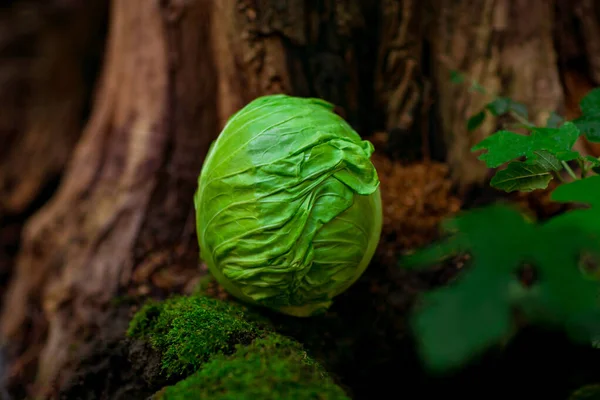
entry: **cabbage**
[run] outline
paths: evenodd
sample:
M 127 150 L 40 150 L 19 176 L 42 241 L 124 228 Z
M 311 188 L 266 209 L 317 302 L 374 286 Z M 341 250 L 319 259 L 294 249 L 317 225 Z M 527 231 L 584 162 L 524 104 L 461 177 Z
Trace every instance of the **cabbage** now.
M 230 294 L 244 301 L 265 306 L 294 316 L 308 316 L 325 311 L 332 304 L 332 298 L 350 287 L 365 270 L 373 255 L 381 233 L 382 215 L 378 175 L 369 158 L 374 150 L 371 143 L 363 140 L 343 119 L 333 112 L 333 105 L 319 99 L 293 97 L 279 94 L 261 97 L 253 101 L 232 116 L 209 151 L 200 175 L 195 200 L 197 231 L 201 256 L 216 279 Z

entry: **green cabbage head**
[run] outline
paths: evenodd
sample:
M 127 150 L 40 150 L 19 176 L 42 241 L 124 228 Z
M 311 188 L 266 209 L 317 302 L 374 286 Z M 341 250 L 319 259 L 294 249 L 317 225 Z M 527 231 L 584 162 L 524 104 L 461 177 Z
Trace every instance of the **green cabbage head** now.
M 195 200 L 197 230 L 201 256 L 218 282 L 231 294 L 242 300 L 271 308 L 294 316 L 308 316 L 323 312 L 331 305 L 333 297 L 343 292 L 357 280 L 372 258 L 381 233 L 382 215 L 378 175 L 370 159 L 373 149 L 372 143 L 363 140 L 333 109 L 332 105 L 320 99 L 291 97 L 286 95 L 270 95 L 256 99 L 232 116 L 209 151 L 200 175 Z

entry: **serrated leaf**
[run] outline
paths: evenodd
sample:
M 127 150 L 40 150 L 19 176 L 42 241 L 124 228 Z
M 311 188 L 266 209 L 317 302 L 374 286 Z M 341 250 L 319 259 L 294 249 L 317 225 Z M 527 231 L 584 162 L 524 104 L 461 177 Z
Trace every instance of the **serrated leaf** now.
M 425 296 L 423 300 L 426 308 L 412 319 L 421 354 L 427 361 L 429 368 L 435 371 L 442 371 L 459 367 L 465 360 L 465 353 L 472 357 L 482 352 L 487 348 L 501 341 L 510 334 L 511 320 L 511 311 L 508 293 L 505 289 L 513 278 L 508 274 L 497 276 L 480 270 L 466 276 L 455 285 L 435 291 Z
M 454 243 L 459 243 L 470 250 L 476 265 L 464 272 L 456 284 L 442 288 L 425 295 L 422 308 L 418 310 L 412 321 L 421 354 L 429 367 L 434 370 L 441 371 L 454 368 L 480 353 L 486 348 L 510 335 L 511 302 L 508 288 L 515 279 L 512 271 L 518 263 L 519 252 L 505 251 L 507 247 L 511 249 L 528 247 L 524 240 L 530 235 L 533 228 L 516 210 L 503 206 L 492 206 L 482 209 L 475 209 L 464 213 L 452 219 L 452 227 L 457 229 Z M 451 249 L 445 240 L 440 252 Z
M 459 84 L 463 82 L 464 82 L 465 78 L 463 74 L 458 71 L 454 70 L 451 70 L 450 73 L 450 79 L 451 83 L 455 84 Z
M 584 96 L 580 102 L 580 109 L 584 115 L 591 115 L 600 114 L 600 88 L 593 89 Z
M 580 132 L 573 123 L 567 122 L 559 128 L 532 128 L 532 132 L 529 136 L 521 135 L 508 131 L 500 131 L 484 139 L 476 145 L 472 147 L 472 151 L 487 150 L 487 152 L 481 154 L 478 158 L 486 163 L 489 168 L 495 168 L 505 163 L 520 157 L 535 158 L 535 151 L 544 150 L 553 154 L 561 159 L 571 159 L 579 154 L 571 150 L 580 134 Z
M 573 121 L 573 122 L 581 131 L 590 142 L 600 142 L 600 88 L 597 88 L 590 91 L 580 102 L 580 108 L 583 115 Z
M 590 163 L 594 166 L 596 166 L 600 165 L 600 161 L 598 158 L 591 156 L 588 155 L 584 157 L 584 160 L 588 161 Z
M 460 273 L 455 283 L 426 294 L 412 321 L 421 354 L 427 365 L 433 370 L 444 372 L 467 362 L 494 344 L 504 342 L 511 335 L 514 324 L 512 310 L 520 310 L 531 322 L 561 327 L 571 334 L 573 338 L 587 340 L 600 332 L 600 311 L 597 302 L 599 283 L 581 274 L 576 255 L 585 249 L 600 253 L 600 240 L 577 225 L 537 224 L 527 220 L 518 211 L 505 206 L 495 205 L 465 212 L 452 219 L 455 241 L 471 254 L 471 265 Z M 518 281 L 516 272 L 524 263 L 531 264 L 537 271 L 537 279 L 531 287 L 524 286 Z M 589 199 L 582 187 L 570 193 L 562 194 L 570 198 Z M 447 239 L 440 249 L 440 253 L 456 250 Z M 593 201 L 600 202 L 600 195 Z
M 532 164 L 521 162 L 513 162 L 508 164 L 506 169 L 498 171 L 492 179 L 490 183 L 493 187 L 507 192 L 520 191 L 528 192 L 534 190 L 547 188 L 548 184 L 552 180 L 552 176 L 548 169 L 539 164 Z
M 590 142 L 600 142 L 600 114 L 596 115 L 584 115 L 572 121 L 580 130 Z
M 535 303 L 535 307 L 528 309 L 530 321 L 543 321 L 562 328 L 575 340 L 589 343 L 600 330 L 600 309 L 598 305 L 598 295 L 600 287 L 597 280 L 590 278 L 578 268 L 578 259 L 584 251 L 597 260 L 600 253 L 600 243 L 586 227 L 572 220 L 560 225 L 551 223 L 542 224 L 540 233 L 546 242 L 544 247 L 540 247 L 530 258 L 535 265 L 553 266 L 542 271 L 546 276 L 532 287 L 536 294 L 527 300 L 529 306 Z M 544 251 L 547 247 L 552 247 L 561 251 Z
M 534 151 L 534 157 L 528 160 L 527 164 L 537 164 L 543 168 L 547 171 L 560 171 L 563 167 L 559 159 L 549 152 L 544 150 Z
M 469 118 L 469 119 L 467 123 L 467 128 L 469 132 L 470 132 L 476 129 L 484 122 L 485 118 L 486 115 L 484 110 L 483 110 Z

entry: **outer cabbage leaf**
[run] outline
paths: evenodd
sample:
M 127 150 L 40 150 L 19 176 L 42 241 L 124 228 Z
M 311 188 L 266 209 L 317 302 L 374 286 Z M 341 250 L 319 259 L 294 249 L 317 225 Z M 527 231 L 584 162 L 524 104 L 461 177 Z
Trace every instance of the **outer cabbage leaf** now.
M 372 143 L 363 140 L 343 119 L 333 112 L 333 106 L 323 100 L 282 95 L 272 95 L 256 99 L 232 116 L 209 152 L 200 176 L 195 201 L 198 237 L 202 257 L 217 280 L 233 295 L 243 300 L 260 304 L 292 315 L 305 316 L 321 312 L 330 306 L 332 298 L 346 289 L 361 275 L 372 257 L 381 232 L 382 217 L 378 175 L 370 159 L 373 149 Z

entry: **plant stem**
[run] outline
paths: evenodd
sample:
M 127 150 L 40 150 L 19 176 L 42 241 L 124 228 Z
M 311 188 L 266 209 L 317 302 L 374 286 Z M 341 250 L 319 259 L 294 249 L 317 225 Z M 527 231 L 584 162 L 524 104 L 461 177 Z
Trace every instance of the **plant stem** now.
M 574 172 L 567 163 L 568 162 L 562 161 L 561 162 L 562 164 L 565 169 L 568 173 L 573 179 L 578 180 L 578 179 Z
M 563 177 L 561 175 L 559 171 L 553 171 L 553 172 L 555 176 L 561 183 L 565 183 L 565 181 Z
M 578 161 L 581 171 L 581 177 L 582 179 L 587 177 L 588 169 L 588 167 L 585 161 L 581 159 L 578 159 Z
M 514 119 L 523 124 L 529 127 L 531 127 L 536 126 L 532 123 L 527 119 L 516 112 L 515 112 L 511 110 L 509 113 Z

